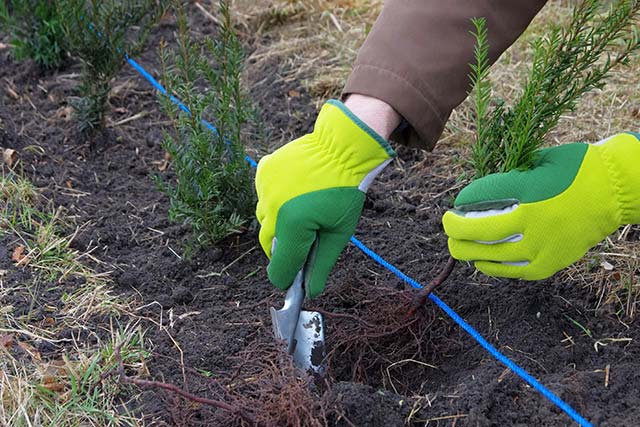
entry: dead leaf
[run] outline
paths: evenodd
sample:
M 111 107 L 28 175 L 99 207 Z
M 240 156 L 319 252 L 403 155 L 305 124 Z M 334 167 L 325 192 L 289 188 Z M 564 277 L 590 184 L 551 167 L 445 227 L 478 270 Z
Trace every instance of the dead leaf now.
M 17 160 L 17 151 L 13 149 L 8 148 L 2 150 L 2 155 L 4 163 L 11 168 Z
M 49 384 L 57 382 L 57 378 L 53 375 L 44 375 L 43 378 L 43 383 L 45 384 Z
M 299 97 L 301 95 L 300 92 L 294 89 L 292 89 L 288 91 L 288 96 L 293 98 L 295 97 Z
M 39 352 L 32 346 L 26 342 L 18 341 L 17 343 L 20 348 L 27 353 L 34 359 L 38 361 L 42 360 L 41 359 L 41 356 Z
M 28 261 L 28 257 L 25 253 L 25 247 L 21 245 L 15 248 L 12 254 L 12 255 L 11 259 L 15 262 L 17 266 L 23 265 L 27 265 L 29 260 Z
M 59 108 L 54 114 L 53 117 L 61 119 L 65 121 L 68 121 L 73 118 L 74 111 L 73 107 L 69 106 Z
M 47 383 L 43 384 L 43 387 L 53 392 L 62 392 L 66 389 L 65 388 L 64 384 L 57 382 L 50 382 L 52 383 Z
M 14 341 L 14 336 L 11 334 L 3 334 L 5 335 L 0 335 L 0 345 L 1 347 L 5 347 L 7 348 L 12 346 Z

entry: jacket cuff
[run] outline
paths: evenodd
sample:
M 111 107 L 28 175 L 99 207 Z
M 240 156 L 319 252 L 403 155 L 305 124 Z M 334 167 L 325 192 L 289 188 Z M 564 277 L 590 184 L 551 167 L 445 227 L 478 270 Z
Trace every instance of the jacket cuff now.
M 343 96 L 354 93 L 373 97 L 382 100 L 392 107 L 410 124 L 406 128 L 397 130 L 391 135 L 390 139 L 403 145 L 429 150 L 433 149 L 444 128 L 449 115 L 444 115 L 436 109 L 435 104 L 407 80 L 393 71 L 371 65 L 359 64 L 353 69 L 343 91 Z

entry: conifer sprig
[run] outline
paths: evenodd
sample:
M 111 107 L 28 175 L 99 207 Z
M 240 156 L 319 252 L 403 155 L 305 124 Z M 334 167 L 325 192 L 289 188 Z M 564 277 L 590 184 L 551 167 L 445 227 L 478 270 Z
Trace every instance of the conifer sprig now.
M 640 38 L 638 32 L 638 22 L 640 15 L 640 0 L 616 0 L 611 4 L 607 13 L 599 14 L 601 1 L 595 0 L 584 0 L 574 8 L 571 23 L 565 28 L 558 26 L 552 27 L 547 36 L 533 42 L 533 63 L 521 95 L 513 105 L 508 106 L 502 101 L 494 101 L 493 111 L 489 108 L 491 91 L 487 68 L 488 58 L 487 29 L 484 19 L 474 19 L 476 46 L 476 64 L 472 65 L 470 75 L 476 98 L 476 142 L 473 153 L 472 163 L 478 177 L 497 172 L 504 172 L 514 169 L 528 169 L 534 164 L 537 150 L 543 145 L 545 136 L 556 126 L 562 114 L 574 110 L 580 97 L 591 90 L 603 88 L 610 72 L 615 66 L 628 63 L 629 57 L 640 48 Z
M 104 127 L 104 121 L 112 80 L 122 68 L 126 60 L 125 54 L 135 56 L 140 52 L 152 28 L 165 13 L 167 0 L 55 0 L 56 6 L 62 19 L 67 45 L 71 55 L 80 59 L 82 65 L 81 82 L 79 86 L 80 98 L 72 103 L 81 130 L 90 132 L 99 131 Z

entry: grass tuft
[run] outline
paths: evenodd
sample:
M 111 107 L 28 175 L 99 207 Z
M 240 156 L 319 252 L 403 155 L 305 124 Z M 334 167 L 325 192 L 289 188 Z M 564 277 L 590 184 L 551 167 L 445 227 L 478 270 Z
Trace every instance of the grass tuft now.
M 60 358 L 44 361 L 28 342 L 22 339 L 18 331 L 9 338 L 5 336 L 4 345 L 0 345 L 0 402 L 0 424 L 15 427 L 39 426 L 78 427 L 88 425 L 111 426 L 141 426 L 141 420 L 129 412 L 127 401 L 121 400 L 127 388 L 118 382 L 108 378 L 108 374 L 119 366 L 114 350 L 118 348 L 126 368 L 139 373 L 146 372 L 145 361 L 149 353 L 144 347 L 142 330 L 135 324 L 112 327 L 108 336 L 95 347 L 82 346 L 78 345 L 62 354 Z

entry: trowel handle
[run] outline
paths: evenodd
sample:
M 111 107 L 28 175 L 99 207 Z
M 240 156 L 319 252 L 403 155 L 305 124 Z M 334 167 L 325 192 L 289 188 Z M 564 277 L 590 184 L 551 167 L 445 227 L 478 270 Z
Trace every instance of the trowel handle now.
M 303 270 L 300 270 L 295 277 L 293 284 L 289 288 L 286 294 L 283 309 L 289 309 L 293 313 L 299 314 L 305 295 L 304 285 L 303 283 L 304 275 Z
M 289 307 L 296 312 L 299 312 L 306 293 L 305 283 L 308 279 L 307 275 L 309 274 L 308 264 L 310 260 L 314 260 L 317 252 L 318 240 L 316 239 L 313 244 L 310 251 L 304 266 L 297 274 L 292 284 L 288 290 L 285 297 L 285 302 L 284 309 Z

